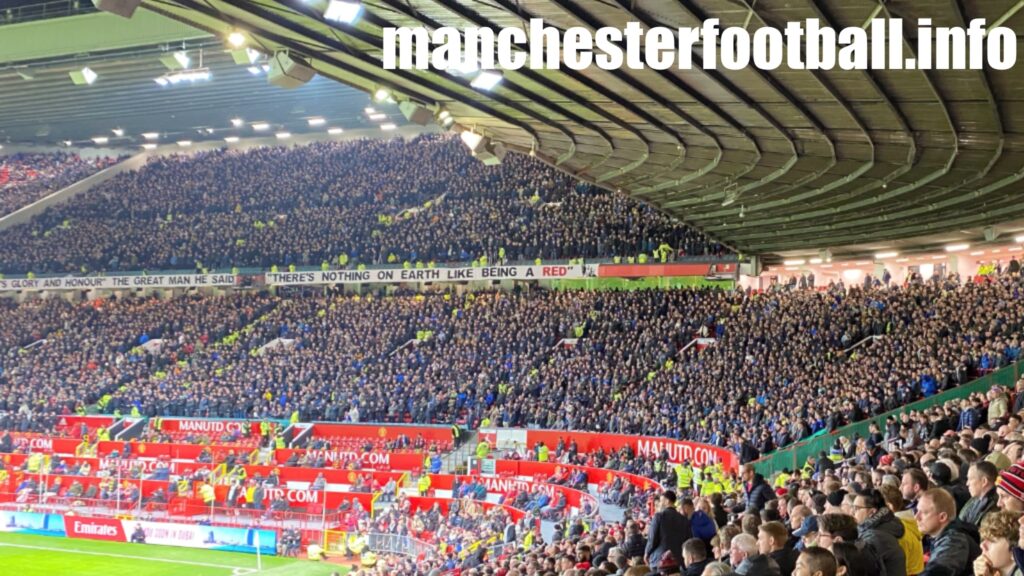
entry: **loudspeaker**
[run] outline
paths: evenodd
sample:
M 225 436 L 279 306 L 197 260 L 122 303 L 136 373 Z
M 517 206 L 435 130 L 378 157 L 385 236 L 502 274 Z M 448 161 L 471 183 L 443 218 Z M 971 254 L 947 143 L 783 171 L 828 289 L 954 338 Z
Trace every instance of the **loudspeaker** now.
M 986 226 L 983 230 L 984 238 L 986 242 L 992 242 L 996 240 L 998 236 L 998 234 L 995 229 L 991 226 Z
M 273 85 L 288 89 L 298 88 L 312 79 L 316 72 L 308 64 L 301 60 L 291 57 L 285 52 L 276 52 L 270 60 L 270 69 L 268 73 L 268 82 Z
M 428 109 L 412 101 L 404 101 L 399 103 L 399 109 L 408 121 L 412 122 L 421 126 L 425 126 L 433 120 L 433 115 Z
M 477 152 L 476 156 L 483 164 L 489 166 L 500 165 L 507 153 L 507 149 L 504 144 L 500 142 L 494 143 L 488 143 L 483 150 Z
M 92 0 L 93 4 L 98 10 L 111 13 L 127 19 L 130 19 L 141 3 L 141 0 Z

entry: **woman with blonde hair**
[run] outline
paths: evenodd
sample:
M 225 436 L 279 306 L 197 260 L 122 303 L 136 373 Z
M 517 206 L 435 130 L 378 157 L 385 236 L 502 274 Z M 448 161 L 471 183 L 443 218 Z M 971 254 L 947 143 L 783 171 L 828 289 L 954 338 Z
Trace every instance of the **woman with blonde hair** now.
M 993 511 L 985 516 L 980 527 L 982 553 L 973 564 L 975 576 L 1022 576 L 1022 572 L 1016 565 L 1013 554 L 1013 549 L 1017 542 L 1020 534 L 1020 527 L 1019 523 L 1021 514 L 1008 511 Z

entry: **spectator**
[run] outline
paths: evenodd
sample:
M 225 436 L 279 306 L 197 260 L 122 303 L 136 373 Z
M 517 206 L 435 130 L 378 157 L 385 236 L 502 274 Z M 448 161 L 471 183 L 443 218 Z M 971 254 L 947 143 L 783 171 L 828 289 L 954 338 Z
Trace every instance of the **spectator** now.
M 1020 536 L 1020 514 L 1015 512 L 1001 511 L 995 511 L 985 517 L 981 524 L 980 531 L 982 553 L 973 564 L 974 576 L 1019 576 L 1023 573 L 1019 564 L 1014 558 L 1020 554 L 1016 544 Z
M 670 554 L 677 564 L 682 558 L 682 549 L 683 543 L 691 538 L 690 524 L 686 517 L 678 512 L 676 508 L 676 494 L 672 491 L 665 491 L 662 495 L 660 501 L 661 510 L 652 518 L 647 544 L 644 553 L 645 563 L 653 567 L 659 566 L 663 555 Z
M 922 576 L 971 576 L 973 561 L 981 554 L 978 542 L 960 525 L 955 523 L 956 514 L 955 501 L 947 491 L 940 488 L 932 488 L 921 495 L 916 514 L 916 518 L 923 534 L 932 537 L 932 548 Z
M 698 538 L 692 538 L 684 542 L 682 551 L 683 563 L 685 570 L 683 573 L 686 576 L 701 576 L 706 568 L 712 561 L 707 557 L 708 549 L 704 541 Z
M 970 466 L 967 477 L 967 485 L 971 498 L 960 512 L 958 519 L 979 528 L 985 515 L 997 507 L 998 501 L 998 495 L 995 485 L 999 470 L 989 461 L 979 461 Z
M 837 564 L 834 556 L 827 549 L 815 546 L 804 549 L 798 556 L 793 572 L 794 576 L 836 576 L 837 572 Z
M 793 573 L 799 553 L 789 546 L 789 533 L 781 522 L 769 522 L 760 526 L 757 542 L 759 553 L 769 557 L 778 565 L 781 576 L 789 576 Z
M 854 517 L 858 524 L 858 539 L 868 546 L 884 567 L 886 576 L 906 576 L 906 556 L 900 544 L 900 539 L 904 536 L 905 530 L 904 524 L 898 519 L 886 505 L 884 497 L 876 489 L 858 494 L 854 504 Z
M 730 550 L 730 562 L 738 575 L 743 576 L 780 576 L 779 565 L 769 556 L 759 553 L 757 539 L 749 534 L 741 534 L 732 539 Z

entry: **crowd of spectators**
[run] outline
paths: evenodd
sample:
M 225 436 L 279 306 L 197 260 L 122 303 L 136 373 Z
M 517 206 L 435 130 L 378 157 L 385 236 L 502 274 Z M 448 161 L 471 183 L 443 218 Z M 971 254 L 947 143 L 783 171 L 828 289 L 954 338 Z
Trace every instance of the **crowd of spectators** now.
M 663 493 L 655 516 L 556 532 L 554 542 L 516 540 L 505 547 L 491 549 L 459 572 L 466 576 L 641 576 L 681 574 L 703 576 L 937 576 L 1019 576 L 1024 568 L 1024 462 L 1019 461 L 1024 443 L 1023 378 L 1013 390 L 997 388 L 886 422 L 867 437 L 838 439 L 831 453 L 809 458 L 801 470 L 785 470 L 766 480 L 748 464 L 741 468 L 742 483 L 721 498 L 691 498 L 697 487 Z M 442 569 L 426 567 L 419 574 L 441 575 Z M 371 573 L 386 576 L 397 574 L 385 570 Z
M 0 324 L 24 322 L 26 327 L 16 327 L 2 336 L 7 347 L 0 349 L 0 410 L 5 428 L 23 432 L 51 431 L 61 416 L 82 411 L 93 403 L 105 404 L 110 395 L 140 379 L 159 381 L 175 371 L 186 368 L 186 358 L 199 350 L 212 349 L 224 339 L 272 309 L 275 302 L 265 295 L 202 296 L 194 294 L 165 299 L 122 297 L 73 303 L 60 298 L 24 303 L 0 317 Z
M 16 153 L 0 157 L 0 216 L 4 216 L 91 175 L 120 161 L 123 158 L 105 157 L 84 158 L 76 153 L 66 152 L 56 153 Z
M 104 409 L 126 415 L 270 418 L 362 422 L 459 423 L 615 432 L 688 439 L 728 447 L 748 461 L 782 446 L 941 392 L 1018 359 L 1024 308 L 1021 278 L 1003 274 L 979 283 L 961 283 L 953 276 L 895 286 L 876 284 L 758 293 L 743 290 L 693 289 L 618 291 L 548 291 L 406 293 L 357 295 L 299 290 L 277 295 L 114 303 L 109 310 L 89 304 L 26 304 L 6 316 L 30 319 L 37 309 L 45 326 L 9 337 L 25 343 L 62 320 L 61 338 L 27 351 L 8 353 L 0 367 L 0 411 L 17 411 L 23 403 L 77 408 L 106 394 Z M 157 354 L 131 355 L 141 336 L 156 338 L 158 329 L 176 333 Z M 614 465 L 651 476 L 663 463 L 631 459 Z M 216 348 L 192 343 L 209 328 L 222 335 Z M 237 315 L 237 310 L 258 306 L 271 311 L 253 323 L 256 314 Z M 714 343 L 680 350 L 695 337 L 704 335 Z M 870 336 L 881 337 L 852 348 Z
M 486 167 L 472 157 L 457 138 L 433 135 L 407 140 L 362 140 L 236 151 L 224 150 L 153 158 L 143 169 L 118 176 L 75 199 L 73 203 L 48 210 L 33 221 L 0 233 L 0 260 L 4 273 L 70 273 L 150 269 L 228 269 L 236 267 L 344 266 L 456 262 L 518 260 L 653 256 L 664 244 L 668 257 L 725 254 L 725 249 L 689 227 L 627 197 L 586 186 L 526 155 L 510 155 L 500 167 Z

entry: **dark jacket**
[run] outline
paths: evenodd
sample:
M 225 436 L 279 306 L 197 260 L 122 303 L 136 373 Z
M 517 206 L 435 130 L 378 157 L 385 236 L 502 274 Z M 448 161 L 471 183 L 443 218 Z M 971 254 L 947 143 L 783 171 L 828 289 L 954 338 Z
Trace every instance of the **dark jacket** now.
M 884 568 L 884 576 L 906 576 L 906 555 L 899 543 L 899 539 L 903 537 L 905 530 L 903 523 L 889 509 L 882 509 L 862 523 L 858 528 L 859 537 L 875 556 Z
M 702 576 L 703 572 L 707 565 L 711 563 L 711 559 L 707 559 L 695 562 L 687 566 L 683 572 L 684 576 Z
M 770 557 L 762 554 L 758 554 L 747 558 L 736 568 L 736 573 L 741 576 L 780 576 L 780 570 L 778 564 Z
M 958 515 L 962 511 L 971 497 L 969 492 L 965 486 L 961 484 L 947 484 L 943 485 L 938 485 L 953 497 L 955 501 Z
M 945 528 L 941 534 L 933 541 L 929 559 L 921 576 L 973 576 L 973 562 L 981 553 L 978 543 L 963 527 L 954 522 Z
M 796 561 L 800 552 L 788 547 L 784 547 L 783 549 L 769 553 L 770 558 L 775 561 L 779 568 L 779 572 L 781 576 L 791 576 L 794 569 Z
M 642 557 L 644 554 L 646 543 L 641 534 L 634 534 L 627 537 L 625 544 L 625 551 L 627 559 L 638 557 Z
M 979 527 L 984 516 L 990 511 L 996 508 L 998 497 L 997 489 L 993 488 L 979 498 L 971 498 L 960 512 L 959 517 L 960 521 Z
M 765 506 L 768 501 L 775 499 L 775 495 L 771 488 L 767 483 L 762 475 L 758 473 L 754 477 L 749 486 L 744 485 L 744 492 L 745 512 L 752 513 L 759 513 Z
M 671 507 L 658 512 L 652 520 L 647 544 L 644 552 L 649 558 L 648 565 L 655 567 L 659 565 L 661 557 L 665 552 L 671 551 L 678 562 L 682 561 L 682 551 L 683 543 L 692 537 L 689 520 L 676 509 Z

